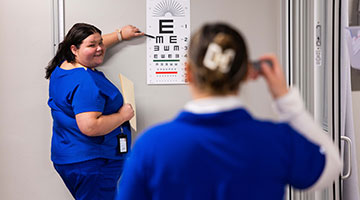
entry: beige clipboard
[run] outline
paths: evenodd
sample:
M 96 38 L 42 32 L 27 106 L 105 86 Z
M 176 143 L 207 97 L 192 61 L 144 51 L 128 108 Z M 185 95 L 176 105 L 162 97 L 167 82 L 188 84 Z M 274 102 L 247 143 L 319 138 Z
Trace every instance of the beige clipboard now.
M 119 75 L 122 92 L 123 98 L 124 98 L 124 102 L 127 103 L 131 104 L 132 107 L 134 111 L 134 117 L 129 121 L 131 126 L 135 131 L 137 130 L 136 115 L 135 95 L 134 92 L 134 86 L 133 82 L 126 77 L 120 73 Z

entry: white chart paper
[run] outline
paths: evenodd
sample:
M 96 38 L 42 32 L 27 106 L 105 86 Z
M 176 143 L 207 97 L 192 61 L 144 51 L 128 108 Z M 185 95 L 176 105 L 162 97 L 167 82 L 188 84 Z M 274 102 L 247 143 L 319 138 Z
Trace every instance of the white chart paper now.
M 154 38 L 147 37 L 147 84 L 186 84 L 185 75 L 185 65 L 187 54 L 188 44 L 190 36 L 190 0 L 147 0 L 147 24 L 146 33 L 149 35 L 154 36 Z

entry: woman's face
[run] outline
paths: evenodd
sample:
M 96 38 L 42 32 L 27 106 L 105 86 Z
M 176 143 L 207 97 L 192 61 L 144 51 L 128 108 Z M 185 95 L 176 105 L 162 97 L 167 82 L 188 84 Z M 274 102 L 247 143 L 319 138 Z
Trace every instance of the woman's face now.
M 98 33 L 94 33 L 83 40 L 83 41 L 79 48 L 77 48 L 73 45 L 71 49 L 73 53 L 75 56 L 76 62 L 84 66 L 91 68 L 99 66 L 103 61 L 106 49 L 105 49 L 101 35 Z

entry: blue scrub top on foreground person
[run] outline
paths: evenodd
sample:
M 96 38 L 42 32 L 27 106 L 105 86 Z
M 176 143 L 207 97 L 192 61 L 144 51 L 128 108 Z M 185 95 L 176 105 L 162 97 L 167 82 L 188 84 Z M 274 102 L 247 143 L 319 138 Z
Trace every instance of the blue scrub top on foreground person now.
M 50 79 L 48 104 L 51 109 L 53 121 L 53 131 L 51 147 L 51 158 L 56 170 L 75 199 L 105 199 L 114 199 L 116 185 L 122 171 L 124 161 L 131 143 L 131 132 L 128 120 L 134 116 L 134 112 L 130 104 L 124 104 L 120 91 L 106 78 L 104 74 L 96 69 L 103 61 L 106 49 L 122 40 L 126 40 L 143 35 L 136 27 L 129 25 L 109 34 L 101 36 L 101 31 L 93 25 L 82 23 L 76 23 L 69 31 L 61 43 L 55 56 L 49 63 L 46 69 L 46 78 Z M 128 144 L 123 152 L 118 139 L 126 139 Z
M 296 88 L 288 89 L 281 67 L 274 55 L 265 55 L 260 58 L 261 61 L 271 61 L 271 67 L 265 62 L 261 62 L 261 71 L 256 71 L 249 61 L 245 41 L 238 31 L 226 24 L 216 23 L 205 25 L 191 37 L 186 68 L 190 91 L 193 97 L 175 119 L 155 126 L 145 131 L 136 142 L 126 163 L 118 185 L 116 200 L 200 200 L 214 199 L 219 200 L 241 199 L 252 200 L 283 200 L 285 187 L 289 184 L 298 189 L 319 189 L 330 185 L 334 179 L 339 177 L 342 166 L 337 148 L 330 139 L 314 121 L 306 110 Z M 241 84 L 247 80 L 257 78 L 263 76 L 274 99 L 275 105 L 283 122 L 277 123 L 255 119 L 244 107 L 237 95 Z

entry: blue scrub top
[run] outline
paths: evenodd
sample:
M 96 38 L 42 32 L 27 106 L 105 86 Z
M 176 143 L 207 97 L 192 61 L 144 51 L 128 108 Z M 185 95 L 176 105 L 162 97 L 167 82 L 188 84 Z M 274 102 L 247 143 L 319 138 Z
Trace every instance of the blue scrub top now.
M 209 199 L 216 200 L 250 199 L 263 200 L 279 200 L 284 198 L 285 185 L 289 184 L 300 189 L 308 188 L 316 182 L 324 169 L 325 157 L 318 146 L 305 138 L 286 124 L 279 124 L 253 119 L 246 110 L 240 108 L 233 110 L 215 113 L 203 114 L 196 114 L 183 111 L 173 120 L 153 127 L 143 133 L 136 142 L 129 157 L 126 162 L 123 173 L 118 186 L 116 200 L 149 200 L 153 199 L 160 200 L 205 200 Z
M 118 160 L 123 159 L 127 155 L 118 153 L 118 141 L 117 137 L 121 132 L 121 126 L 125 135 L 127 135 L 128 145 L 130 148 L 131 140 L 131 133 L 129 123 L 125 123 L 108 134 L 104 136 L 89 137 L 81 132 L 76 122 L 75 115 L 84 112 L 89 112 L 93 111 L 100 112 L 104 115 L 108 115 L 117 112 L 123 104 L 123 98 L 120 92 L 105 76 L 102 72 L 86 68 L 78 68 L 67 70 L 56 67 L 51 76 L 49 87 L 49 96 L 48 105 L 50 106 L 53 119 L 53 131 L 51 151 L 51 158 L 54 163 L 59 164 L 63 164 L 74 163 L 99 158 L 117 159 Z

